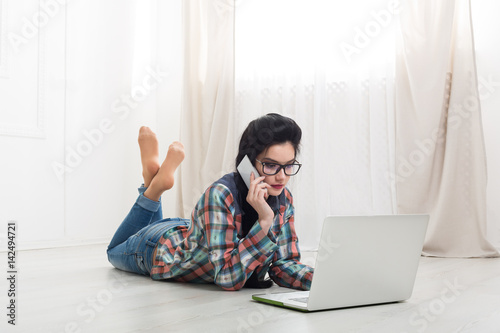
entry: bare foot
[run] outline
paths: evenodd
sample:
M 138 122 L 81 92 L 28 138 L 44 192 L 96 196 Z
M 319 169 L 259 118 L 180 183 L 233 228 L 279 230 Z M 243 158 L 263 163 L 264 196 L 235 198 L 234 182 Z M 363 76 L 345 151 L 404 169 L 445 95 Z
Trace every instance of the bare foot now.
M 176 141 L 170 145 L 165 159 L 157 173 L 153 178 L 150 185 L 144 194 L 148 198 L 157 202 L 163 192 L 172 188 L 174 184 L 174 174 L 177 168 L 183 160 L 185 155 L 184 151 L 184 147 L 181 142 Z
M 159 158 L 158 145 L 158 141 L 155 133 L 149 128 L 145 126 L 142 126 L 139 131 L 138 143 L 139 143 L 141 154 L 141 159 L 143 171 L 142 172 L 144 180 L 144 186 L 148 188 L 153 178 L 157 173 L 160 167 Z

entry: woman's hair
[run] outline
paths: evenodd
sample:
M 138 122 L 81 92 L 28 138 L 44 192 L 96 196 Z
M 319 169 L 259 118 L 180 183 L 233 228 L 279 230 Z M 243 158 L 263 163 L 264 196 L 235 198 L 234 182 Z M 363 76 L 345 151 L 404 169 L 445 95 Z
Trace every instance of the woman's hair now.
M 253 166 L 257 156 L 271 146 L 275 144 L 281 144 L 290 142 L 294 148 L 296 157 L 300 150 L 300 143 L 302 132 L 300 128 L 294 120 L 290 118 L 274 113 L 270 113 L 251 121 L 243 133 L 240 140 L 238 154 L 236 158 L 236 167 L 247 154 Z
M 242 135 L 239 145 L 239 150 L 236 159 L 236 165 L 237 167 L 246 154 L 253 165 L 255 165 L 256 157 L 271 146 L 275 144 L 291 143 L 295 151 L 295 157 L 299 152 L 299 148 L 302 132 L 300 128 L 293 119 L 273 113 L 271 113 L 260 117 L 250 122 Z M 244 213 L 242 217 L 242 233 L 241 237 L 245 237 L 258 219 L 258 214 L 255 210 L 246 200 L 242 200 L 241 207 Z M 272 286 L 272 281 L 269 279 L 262 281 L 258 280 L 255 270 L 248 278 L 243 287 L 256 288 L 268 288 Z M 241 193 L 248 190 L 244 184 L 243 180 L 239 177 L 238 185 Z

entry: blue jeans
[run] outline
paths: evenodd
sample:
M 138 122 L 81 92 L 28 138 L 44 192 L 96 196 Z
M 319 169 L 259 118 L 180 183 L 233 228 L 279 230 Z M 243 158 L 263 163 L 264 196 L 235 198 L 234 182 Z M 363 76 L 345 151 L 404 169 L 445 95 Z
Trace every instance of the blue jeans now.
M 108 247 L 107 252 L 109 262 L 115 267 L 122 270 L 149 276 L 152 268 L 154 251 L 159 240 L 167 230 L 177 226 L 189 226 L 190 219 L 174 218 L 163 219 L 161 203 L 161 199 L 157 202 L 146 198 L 143 194 L 147 188 L 141 186 L 139 189 L 139 196 L 130 211 L 121 224 L 115 233 Z

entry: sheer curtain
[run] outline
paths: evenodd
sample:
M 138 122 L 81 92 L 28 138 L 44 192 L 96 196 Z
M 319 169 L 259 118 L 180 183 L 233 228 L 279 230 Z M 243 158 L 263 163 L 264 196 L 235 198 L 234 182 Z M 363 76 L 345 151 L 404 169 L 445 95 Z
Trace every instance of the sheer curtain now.
M 293 178 L 289 186 L 293 194 L 296 208 L 296 226 L 302 249 L 316 249 L 324 217 L 328 215 L 351 215 L 394 214 L 396 208 L 394 183 L 390 180 L 394 172 L 393 94 L 394 58 L 394 8 L 387 8 L 387 1 L 358 1 L 351 5 L 344 3 L 340 12 L 339 5 L 324 1 L 246 1 L 238 2 L 236 16 L 235 133 L 240 133 L 252 118 L 271 112 L 284 114 L 296 120 L 303 130 L 302 152 L 298 158 L 303 167 L 298 175 Z
M 289 185 L 295 198 L 297 231 L 303 249 L 317 249 L 323 218 L 328 215 L 356 215 L 410 213 L 431 213 L 432 217 L 424 254 L 443 256 L 495 256 L 497 251 L 485 240 L 485 186 L 484 151 L 477 93 L 468 1 L 387 1 L 359 0 L 342 4 L 321 0 L 228 0 L 184 1 L 186 64 L 184 74 L 182 139 L 194 156 L 181 165 L 182 199 L 180 209 L 187 215 L 203 189 L 219 176 L 234 169 L 233 161 L 239 137 L 249 121 L 270 111 L 293 117 L 304 130 L 302 152 L 298 158 L 305 166 Z M 472 108 L 467 117 L 453 118 L 460 109 L 449 108 L 447 103 Z M 461 130 L 452 130 L 458 119 L 462 121 Z M 438 144 L 431 146 L 427 139 L 434 135 Z M 426 149 L 420 155 L 415 149 Z
M 397 173 L 398 208 L 400 213 L 430 213 L 431 217 L 423 254 L 435 256 L 473 257 L 497 256 L 499 252 L 486 240 L 486 162 L 472 33 L 470 9 L 470 0 L 430 1 L 405 1 L 401 14 L 396 82 Z
M 234 0 L 184 0 L 183 5 L 184 43 L 184 74 L 182 108 L 181 139 L 186 149 L 186 159 L 181 165 L 179 175 L 180 184 L 177 188 L 180 199 L 177 206 L 178 214 L 188 217 L 200 196 L 209 185 L 224 174 L 234 169 L 234 160 L 236 155 L 233 126 L 234 48 Z

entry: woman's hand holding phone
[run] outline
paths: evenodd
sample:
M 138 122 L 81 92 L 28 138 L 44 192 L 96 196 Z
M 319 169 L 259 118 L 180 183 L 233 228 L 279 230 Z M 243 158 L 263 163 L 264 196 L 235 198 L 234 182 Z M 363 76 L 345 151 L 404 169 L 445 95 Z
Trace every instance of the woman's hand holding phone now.
M 267 190 L 272 186 L 262 181 L 266 178 L 263 176 L 255 178 L 253 171 L 250 177 L 250 186 L 246 200 L 251 206 L 255 209 L 259 216 L 259 222 L 263 230 L 267 233 L 273 222 L 274 218 L 274 212 L 266 201 L 269 195 Z

